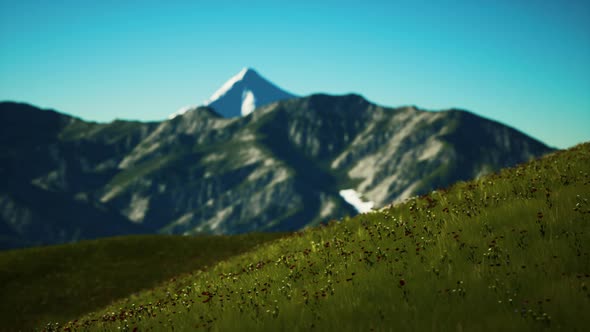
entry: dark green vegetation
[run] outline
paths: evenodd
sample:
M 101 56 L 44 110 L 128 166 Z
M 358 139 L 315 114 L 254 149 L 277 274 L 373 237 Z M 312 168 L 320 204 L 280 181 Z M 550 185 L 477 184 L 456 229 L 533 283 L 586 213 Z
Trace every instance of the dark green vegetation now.
M 331 218 L 338 219 L 357 212 L 339 196 L 339 190 L 353 188 L 379 207 L 505 167 L 515 165 L 552 151 L 547 146 L 507 126 L 458 110 L 430 112 L 411 107 L 387 108 L 372 104 L 360 96 L 351 94 L 342 96 L 315 95 L 278 102 L 260 108 L 245 118 L 223 119 L 209 108 L 197 108 L 173 119 L 157 123 L 117 121 L 107 124 L 91 123 L 52 111 L 45 111 L 26 104 L 0 103 L 0 248 L 69 242 L 84 239 L 134 233 L 197 234 L 232 234 L 256 231 L 295 231 Z
M 541 331 L 546 330 L 585 331 L 590 323 L 590 163 L 590 143 L 564 151 L 555 152 L 541 159 L 467 182 L 460 182 L 447 189 L 435 191 L 374 213 L 361 215 L 325 226 L 306 230 L 221 262 L 211 268 L 180 277 L 150 291 L 141 292 L 64 326 L 47 326 L 47 330 L 111 331 L 115 330 L 236 331 L 365 331 L 370 329 L 400 331 Z
M 0 252 L 0 331 L 30 330 L 46 321 L 65 321 L 73 319 L 92 310 L 96 310 L 130 294 L 145 289 L 151 288 L 173 277 L 206 267 L 219 261 L 253 248 L 257 245 L 284 235 L 277 233 L 267 233 L 232 236 L 207 236 L 189 237 L 157 235 L 119 237 L 88 241 L 72 244 Z

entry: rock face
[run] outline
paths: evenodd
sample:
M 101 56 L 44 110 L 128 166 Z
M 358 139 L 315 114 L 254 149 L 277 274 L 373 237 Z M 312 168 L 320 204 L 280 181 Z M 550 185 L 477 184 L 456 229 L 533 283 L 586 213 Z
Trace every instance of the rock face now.
M 333 96 L 314 95 L 307 97 L 278 101 L 259 108 L 246 117 L 224 118 L 208 107 L 194 108 L 167 121 L 152 123 L 117 121 L 107 124 L 90 123 L 55 112 L 15 103 L 0 103 L 0 199 L 0 245 L 7 247 L 66 242 L 84 238 L 142 232 L 188 234 L 208 233 L 229 234 L 256 231 L 296 230 L 306 226 L 357 213 L 338 193 L 344 189 L 353 189 L 378 208 L 433 189 L 522 162 L 551 151 L 547 146 L 509 127 L 460 110 L 429 112 L 410 107 L 384 108 L 370 103 L 358 95 Z

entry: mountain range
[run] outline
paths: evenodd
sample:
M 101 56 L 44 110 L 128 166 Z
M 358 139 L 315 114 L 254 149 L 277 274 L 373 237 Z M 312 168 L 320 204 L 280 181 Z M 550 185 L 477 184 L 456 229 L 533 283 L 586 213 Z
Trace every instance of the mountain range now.
M 0 247 L 8 248 L 67 242 L 81 239 L 133 233 L 212 234 L 232 234 L 256 231 L 290 231 L 401 201 L 410 197 L 523 162 L 552 151 L 550 147 L 510 127 L 463 110 L 427 111 L 412 107 L 389 108 L 376 105 L 355 94 L 336 96 L 321 94 L 299 97 L 284 92 L 252 70 L 244 70 L 232 79 L 203 106 L 189 108 L 165 121 L 157 122 L 114 121 L 110 123 L 95 123 L 25 104 L 6 102 L 0 104 Z

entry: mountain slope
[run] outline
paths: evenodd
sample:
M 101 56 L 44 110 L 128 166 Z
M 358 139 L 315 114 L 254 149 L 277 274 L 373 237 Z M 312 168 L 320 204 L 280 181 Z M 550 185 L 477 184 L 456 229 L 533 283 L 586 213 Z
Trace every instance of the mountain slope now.
M 32 248 L 0 252 L 0 311 L 1 331 L 32 331 L 38 326 L 49 321 L 64 323 L 79 316 L 101 308 L 117 300 L 142 290 L 151 288 L 180 275 L 192 272 L 196 269 L 204 269 L 213 264 L 285 235 L 276 233 L 260 233 L 235 236 L 207 236 L 191 237 L 152 235 L 115 237 L 63 245 Z
M 269 107 L 268 115 L 276 119 L 264 122 L 277 131 L 268 144 L 282 134 L 286 140 L 275 146 L 277 153 L 285 150 L 285 146 L 290 146 L 304 157 L 327 169 L 332 174 L 339 174 L 338 189 L 348 184 L 380 206 L 426 192 L 436 187 L 449 185 L 459 180 L 468 179 L 504 167 L 517 164 L 551 151 L 547 146 L 513 129 L 499 123 L 485 119 L 468 112 L 456 110 L 437 112 L 422 111 L 411 107 L 392 109 L 377 106 L 356 95 L 340 96 L 314 95 L 309 97 L 285 102 Z M 278 115 L 284 119 L 277 120 Z
M 0 190 L 0 228 L 5 230 L 0 235 L 0 248 L 6 248 L 67 242 L 91 238 L 128 234 L 137 234 L 149 232 L 143 226 L 133 224 L 118 212 L 99 202 L 94 196 L 95 191 L 117 173 L 117 162 L 154 126 L 150 124 L 131 123 L 116 121 L 107 125 L 90 123 L 52 111 L 44 111 L 26 104 L 10 103 L 0 103 Z
M 191 234 L 200 232 L 229 233 L 259 230 L 296 230 L 309 224 L 356 213 L 342 198 L 338 191 L 352 187 L 374 202 L 377 207 L 431 190 L 435 186 L 445 185 L 527 160 L 550 151 L 545 145 L 501 124 L 480 118 L 462 111 L 428 112 L 411 108 L 389 109 L 376 106 L 356 95 L 340 96 L 314 95 L 309 97 L 289 100 L 267 105 L 248 117 L 231 119 L 217 117 L 206 108 L 200 108 L 163 123 L 122 162 L 127 175 L 125 183 L 113 183 L 101 198 L 103 202 L 121 211 L 128 211 L 128 217 L 160 231 Z M 464 145 L 464 135 L 474 146 Z
M 541 331 L 585 331 L 590 323 L 590 292 L 587 285 L 590 275 L 590 142 L 524 164 L 415 198 L 383 210 L 304 231 L 219 263 L 210 269 L 179 278 L 121 301 L 65 325 L 72 330 L 93 331 L 124 329 L 152 330 L 273 331 L 287 330 L 300 331 L 388 331 Z
M 29 137 L 20 141 L 22 135 L 7 126 L 0 135 L 0 171 L 23 186 L 55 193 L 94 208 L 123 216 L 109 219 L 142 232 L 184 234 L 232 234 L 256 231 L 290 231 L 357 213 L 341 196 L 342 190 L 353 189 L 379 208 L 455 182 L 519 163 L 551 151 L 547 146 L 513 129 L 464 111 L 427 112 L 410 107 L 388 108 L 377 106 L 357 95 L 333 96 L 321 94 L 275 102 L 259 108 L 247 117 L 224 118 L 208 107 L 196 108 L 170 120 L 157 123 L 143 123 L 118 121 L 108 124 L 87 123 L 81 120 L 19 104 L 0 103 L 0 114 L 6 118 L 19 117 L 24 106 L 32 114 L 22 117 L 22 122 L 10 124 L 15 128 L 27 126 L 26 118 L 53 114 L 54 121 L 39 121 Z M 1 214 L 10 211 L 12 219 L 1 228 L 8 238 L 25 220 L 24 216 L 5 207 Z M 43 216 L 46 207 L 30 207 L 27 211 Z M 6 189 L 4 193 L 5 200 L 13 200 L 19 193 Z M 67 235 L 63 241 L 73 240 L 75 231 L 63 226 Z M 58 241 L 53 238 L 46 243 Z

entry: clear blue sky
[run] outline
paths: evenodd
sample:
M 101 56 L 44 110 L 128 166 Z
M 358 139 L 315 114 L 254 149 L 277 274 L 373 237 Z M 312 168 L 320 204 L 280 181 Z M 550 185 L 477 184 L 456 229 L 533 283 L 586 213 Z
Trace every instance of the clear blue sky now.
M 390 106 L 413 105 L 429 109 L 462 108 L 511 125 L 553 146 L 564 148 L 590 139 L 590 1 L 393 1 L 254 1 L 84 1 L 54 1 L 0 0 L 0 100 L 22 101 L 96 121 L 109 121 L 116 118 L 158 120 L 188 104 L 201 104 L 225 81 L 246 66 L 253 67 L 262 75 L 290 92 L 300 95 L 322 92 L 337 94 L 355 92 L 378 104 Z

